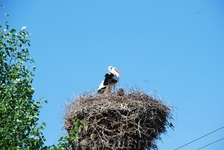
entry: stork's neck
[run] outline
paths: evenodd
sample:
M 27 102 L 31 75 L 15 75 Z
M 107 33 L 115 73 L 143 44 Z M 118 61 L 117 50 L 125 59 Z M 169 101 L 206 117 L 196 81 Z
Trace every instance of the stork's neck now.
M 120 74 L 116 72 L 117 73 L 111 73 L 115 76 L 111 77 L 116 80 L 118 83 Z
M 115 76 L 119 78 L 120 74 L 114 70 L 112 70 L 111 73 Z

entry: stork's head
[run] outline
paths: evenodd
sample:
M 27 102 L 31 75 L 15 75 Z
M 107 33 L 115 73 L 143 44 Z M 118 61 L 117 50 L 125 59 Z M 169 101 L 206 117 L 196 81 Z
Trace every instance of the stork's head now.
M 122 73 L 118 71 L 115 67 L 109 66 L 108 69 L 109 71 L 117 76 L 118 76 Z

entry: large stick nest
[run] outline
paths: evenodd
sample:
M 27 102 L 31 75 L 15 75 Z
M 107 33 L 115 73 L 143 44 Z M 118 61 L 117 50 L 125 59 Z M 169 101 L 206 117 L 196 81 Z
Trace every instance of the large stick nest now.
M 69 132 L 73 129 L 75 124 L 74 119 L 76 118 L 86 123 L 84 127 L 78 133 L 80 137 L 75 142 L 77 143 L 75 147 L 71 147 L 74 150 L 134 150 L 138 149 L 141 150 L 146 148 L 157 149 L 156 140 L 160 138 L 160 134 L 166 132 L 166 127 L 169 127 L 171 125 L 170 121 L 172 117 L 170 106 L 165 105 L 162 101 L 156 99 L 138 90 L 134 90 L 130 91 L 126 91 L 125 93 L 119 92 L 109 95 L 105 95 L 95 94 L 92 92 L 87 92 L 80 96 L 76 98 L 74 102 L 70 103 L 67 107 L 67 112 L 65 118 L 65 129 Z

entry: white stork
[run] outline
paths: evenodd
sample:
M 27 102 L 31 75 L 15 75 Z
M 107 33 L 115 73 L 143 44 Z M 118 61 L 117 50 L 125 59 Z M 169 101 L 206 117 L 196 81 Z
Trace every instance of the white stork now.
M 98 93 L 103 94 L 107 94 L 111 93 L 112 87 L 115 87 L 116 83 L 119 81 L 119 77 L 121 73 L 114 67 L 110 66 L 108 67 L 109 73 L 108 72 L 105 76 L 105 78 L 101 83 L 98 88 Z

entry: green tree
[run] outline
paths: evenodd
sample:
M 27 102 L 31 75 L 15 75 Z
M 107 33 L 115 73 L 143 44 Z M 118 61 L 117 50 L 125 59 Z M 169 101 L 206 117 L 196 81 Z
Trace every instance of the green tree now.
M 10 30 L 7 18 L 9 15 L 5 14 L 5 21 L 0 23 L 0 149 L 3 150 L 18 150 L 16 149 L 33 150 L 43 149 L 48 150 L 68 150 L 77 143 L 74 141 L 80 136 L 76 133 L 86 124 L 77 119 L 74 120 L 74 128 L 65 136 L 60 138 L 56 147 L 55 145 L 49 146 L 44 146 L 45 137 L 41 131 L 47 125 L 43 122 L 39 127 L 38 125 L 39 115 L 41 106 L 43 102 L 48 103 L 43 98 L 38 101 L 33 100 L 34 89 L 31 84 L 32 84 L 34 73 L 36 67 L 30 65 L 35 62 L 30 56 L 29 50 L 30 44 L 29 38 L 30 34 L 26 29 L 26 27 L 22 27 L 21 30 L 11 29 Z
M 9 27 L 7 19 L 8 15 L 5 14 L 5 20 L 0 25 L 0 150 L 9 149 L 43 149 L 45 139 L 41 131 L 44 127 L 45 123 L 39 126 L 37 122 L 39 120 L 38 117 L 40 112 L 41 104 L 46 101 L 42 99 L 38 101 L 33 100 L 34 89 L 31 85 L 32 81 L 33 81 L 32 76 L 34 76 L 34 71 L 36 67 L 32 67 L 29 65 L 35 61 L 29 57 L 30 53 L 29 52 L 30 42 L 29 38 L 30 34 L 24 26 L 21 30 L 11 29 Z

